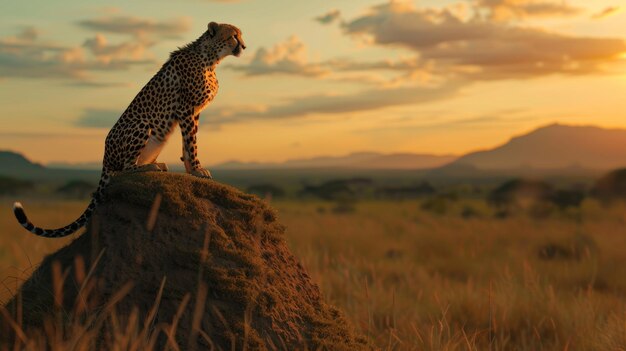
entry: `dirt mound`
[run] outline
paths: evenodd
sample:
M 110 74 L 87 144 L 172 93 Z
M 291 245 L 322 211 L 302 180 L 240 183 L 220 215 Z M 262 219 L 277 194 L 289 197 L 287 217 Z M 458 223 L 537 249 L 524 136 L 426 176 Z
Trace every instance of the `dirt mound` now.
M 46 258 L 7 308 L 17 314 L 22 309 L 24 328 L 30 330 L 41 328 L 52 317 L 59 323 L 75 320 L 77 315 L 93 322 L 93 316 L 115 310 L 118 316 L 129 316 L 170 333 L 169 342 L 162 336 L 160 343 L 175 342 L 180 349 L 269 350 L 358 350 L 369 349 L 361 337 L 356 335 L 338 311 L 324 302 L 317 287 L 288 249 L 283 237 L 284 227 L 277 222 L 275 212 L 257 198 L 216 182 L 179 174 L 144 173 L 121 176 L 113 179 L 86 232 L 71 244 Z

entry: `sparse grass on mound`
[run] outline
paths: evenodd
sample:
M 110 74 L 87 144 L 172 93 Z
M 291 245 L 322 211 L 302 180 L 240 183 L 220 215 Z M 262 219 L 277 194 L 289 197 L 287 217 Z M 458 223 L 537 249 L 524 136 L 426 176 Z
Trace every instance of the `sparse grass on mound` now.
M 139 344 L 142 349 L 164 344 L 173 349 L 279 350 L 366 350 L 366 343 L 348 325 L 340 312 L 323 301 L 318 288 L 288 249 L 283 238 L 284 227 L 277 222 L 275 212 L 257 198 L 216 182 L 178 174 L 143 173 L 118 177 L 113 180 L 86 233 L 59 251 L 45 258 L 41 265 L 23 285 L 17 297 L 10 301 L 4 314 L 12 314 L 12 321 L 5 321 L 4 335 L 14 334 L 18 344 L 46 342 L 52 345 L 77 345 L 82 349 L 132 349 Z

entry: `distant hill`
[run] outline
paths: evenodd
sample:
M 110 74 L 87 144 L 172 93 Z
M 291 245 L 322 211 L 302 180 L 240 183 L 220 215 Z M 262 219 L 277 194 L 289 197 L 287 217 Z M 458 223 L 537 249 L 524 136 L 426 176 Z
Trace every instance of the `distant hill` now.
M 249 162 L 234 161 L 208 166 L 215 171 L 215 175 L 233 182 L 248 185 L 249 170 L 254 171 L 256 177 L 266 171 L 275 176 L 290 176 L 294 179 L 310 172 L 331 172 L 334 176 L 350 172 L 357 176 L 363 171 L 386 174 L 393 170 L 410 173 L 412 177 L 428 179 L 482 179 L 533 176 L 575 176 L 594 177 L 605 171 L 626 167 L 626 129 L 608 129 L 591 126 L 573 126 L 552 124 L 513 138 L 506 143 L 493 149 L 469 153 L 463 156 L 402 153 L 386 154 L 371 152 L 362 152 L 341 156 L 325 156 L 302 159 L 295 159 L 277 163 Z M 18 153 L 0 150 L 0 174 L 26 180 L 98 180 L 99 169 L 78 169 L 68 164 L 54 164 L 60 168 L 46 167 L 32 162 Z M 180 164 L 171 164 L 171 171 L 182 171 Z M 92 168 L 95 164 L 81 164 L 86 168 Z
M 452 155 L 436 155 L 404 153 L 384 154 L 372 152 L 360 152 L 351 154 L 344 156 L 324 156 L 305 159 L 295 159 L 277 163 L 269 163 L 247 162 L 232 161 L 212 166 L 217 169 L 283 169 L 287 168 L 291 169 L 302 168 L 338 168 L 361 169 L 396 169 L 400 170 L 419 169 L 426 169 L 439 167 L 452 161 L 457 157 Z
M 535 130 L 527 134 L 515 137 L 505 144 L 490 150 L 468 153 L 438 170 L 452 172 L 460 170 L 488 171 L 519 170 L 540 170 L 551 172 L 559 170 L 563 173 L 580 173 L 586 170 L 603 171 L 626 166 L 626 129 L 607 129 L 591 126 L 572 126 L 553 124 Z
M 11 151 L 6 151 L 0 150 L 0 172 L 4 171 L 19 172 L 32 172 L 41 171 L 45 169 L 43 166 L 37 163 L 33 163 L 22 155 Z
M 68 162 L 57 161 L 51 162 L 46 164 L 46 167 L 50 168 L 59 169 L 69 169 L 90 170 L 98 170 L 98 171 L 102 169 L 102 161 L 84 162 L 76 163 Z
M 31 161 L 21 154 L 16 152 L 5 150 L 0 150 L 0 175 L 19 179 L 34 180 L 53 180 L 60 181 L 70 179 L 93 180 L 98 179 L 99 171 L 72 169 L 52 169 Z

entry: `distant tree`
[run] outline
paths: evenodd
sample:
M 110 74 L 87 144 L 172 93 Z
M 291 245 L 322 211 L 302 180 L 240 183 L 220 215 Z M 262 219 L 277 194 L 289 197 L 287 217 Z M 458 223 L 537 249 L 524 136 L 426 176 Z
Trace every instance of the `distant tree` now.
M 463 218 L 468 219 L 473 218 L 477 218 L 481 217 L 481 216 L 480 212 L 473 207 L 468 205 L 465 205 L 462 210 L 461 215 Z
M 551 202 L 558 206 L 562 210 L 572 207 L 575 208 L 580 206 L 585 197 L 585 193 L 584 189 L 578 188 L 572 189 L 561 189 L 554 192 L 551 197 Z
M 25 190 L 31 190 L 34 186 L 33 182 L 13 178 L 4 176 L 0 176 L 0 195 L 13 195 Z
M 56 193 L 65 196 L 75 198 L 80 198 L 80 199 L 88 197 L 96 190 L 96 185 L 92 184 L 92 183 L 80 180 L 73 180 L 60 187 L 56 189 Z
M 591 190 L 591 195 L 605 202 L 609 202 L 617 200 L 626 200 L 626 168 L 612 171 L 598 179 Z
M 375 190 L 376 197 L 385 198 L 400 199 L 417 198 L 425 196 L 429 196 L 435 194 L 436 190 L 430 183 L 426 182 L 421 183 L 413 186 L 395 186 L 381 187 Z
M 275 198 L 280 198 L 285 196 L 285 191 L 281 188 L 275 185 L 271 184 L 259 184 L 253 185 L 247 188 L 247 192 L 258 196 L 264 198 L 268 197 Z
M 534 180 L 514 179 L 504 183 L 492 191 L 488 197 L 488 202 L 495 207 L 500 210 L 525 209 L 529 209 L 541 203 L 551 202 L 550 201 L 554 193 L 553 187 L 549 184 L 543 181 Z
M 421 205 L 421 209 L 425 211 L 440 215 L 446 214 L 448 210 L 448 204 L 449 200 L 443 196 L 434 196 L 424 201 Z
M 337 202 L 336 202 L 335 206 L 331 208 L 331 211 L 335 214 L 343 214 L 352 213 L 356 211 L 355 202 L 353 201 L 339 201 Z
M 365 178 L 354 178 L 350 179 L 331 180 L 319 185 L 305 185 L 298 193 L 298 195 L 303 197 L 312 196 L 326 200 L 337 201 L 344 201 L 355 200 L 363 194 L 366 188 L 372 184 L 371 179 Z
M 305 186 L 299 193 L 299 195 L 304 197 L 311 196 L 320 198 L 326 200 L 337 200 L 352 199 L 356 197 L 355 192 L 350 188 L 348 184 L 340 182 L 329 182 L 318 186 L 312 185 Z

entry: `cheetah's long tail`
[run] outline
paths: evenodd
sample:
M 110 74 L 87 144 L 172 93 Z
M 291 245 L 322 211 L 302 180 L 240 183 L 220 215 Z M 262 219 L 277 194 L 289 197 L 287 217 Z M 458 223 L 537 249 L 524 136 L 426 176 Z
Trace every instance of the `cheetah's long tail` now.
M 88 206 L 82 214 L 73 222 L 63 227 L 55 229 L 45 229 L 34 225 L 28 218 L 20 202 L 15 202 L 13 205 L 14 214 L 20 224 L 27 230 L 36 235 L 48 238 L 57 238 L 64 237 L 73 233 L 84 226 L 91 217 L 98 203 L 104 189 L 108 183 L 109 178 L 109 174 L 104 170 L 98 187 Z

